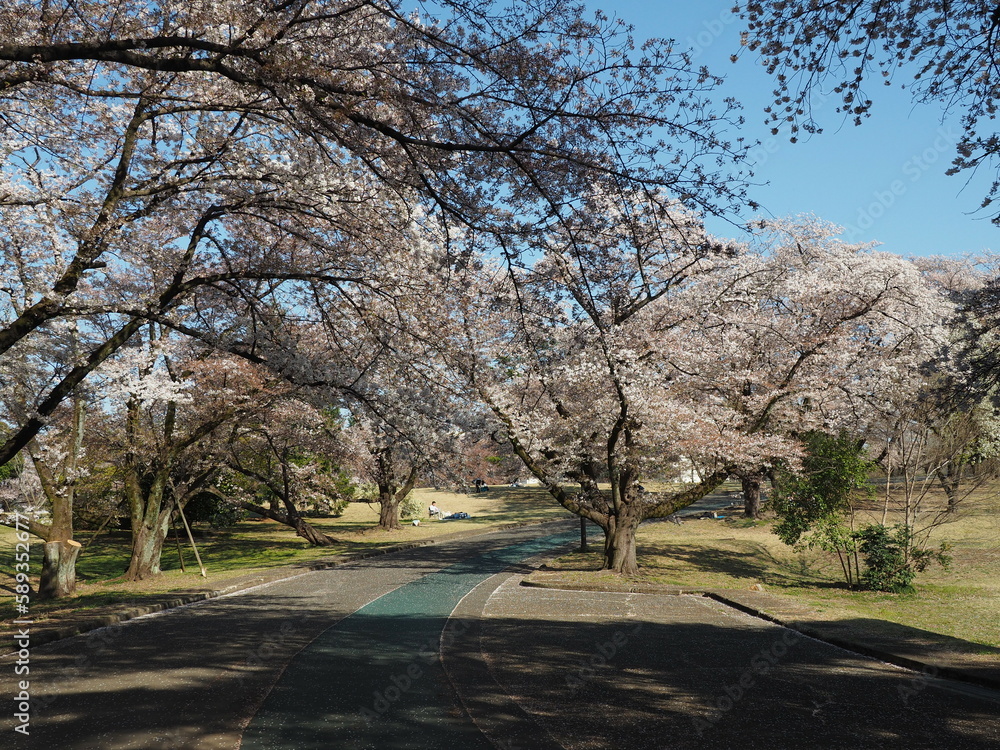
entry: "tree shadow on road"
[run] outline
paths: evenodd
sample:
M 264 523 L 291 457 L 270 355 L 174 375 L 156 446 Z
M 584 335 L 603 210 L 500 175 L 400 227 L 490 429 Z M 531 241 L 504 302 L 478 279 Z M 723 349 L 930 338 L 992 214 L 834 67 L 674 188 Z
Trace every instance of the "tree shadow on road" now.
M 524 750 L 568 746 L 656 750 L 712 747 L 783 748 L 825 747 L 996 748 L 997 702 L 944 689 L 920 673 L 898 671 L 698 599 L 677 597 L 686 608 L 673 622 L 647 622 L 628 617 L 570 622 L 555 603 L 541 616 L 454 619 L 448 622 L 416 614 L 383 614 L 342 626 L 346 614 L 307 594 L 245 594 L 58 643 L 32 654 L 32 685 L 37 685 L 30 747 L 107 748 L 139 746 L 185 748 L 236 737 L 273 689 L 284 694 L 273 725 L 254 730 L 270 747 L 345 748 L 372 746 L 357 731 L 372 729 L 381 748 L 412 747 L 413 738 L 468 738 L 471 724 L 460 712 L 468 705 L 480 727 Z M 445 677 L 432 650 L 440 643 L 446 646 Z M 345 740 L 337 735 L 339 722 L 348 722 L 352 733 Z M 434 691 L 441 701 L 427 710 L 426 691 Z M 459 739 L 451 747 L 479 747 Z M 909 628 L 908 638 L 927 636 Z M 310 729 L 305 741 L 296 726 Z M 998 667 L 983 662 L 983 674 Z
M 484 621 L 478 636 L 499 693 L 515 696 L 529 717 L 565 747 L 593 747 L 647 750 L 723 747 L 791 749 L 880 747 L 939 748 L 992 748 L 1000 737 L 997 719 L 998 693 L 991 700 L 941 689 L 936 682 L 918 672 L 899 671 L 804 637 L 794 631 L 755 622 L 747 626 L 726 626 L 727 614 L 711 622 L 680 621 L 668 624 L 627 620 L 597 623 L 502 619 Z M 474 670 L 474 648 L 455 669 L 470 676 L 463 688 L 474 696 L 473 707 L 490 688 L 486 680 Z M 531 728 L 512 726 L 502 731 L 530 738 Z

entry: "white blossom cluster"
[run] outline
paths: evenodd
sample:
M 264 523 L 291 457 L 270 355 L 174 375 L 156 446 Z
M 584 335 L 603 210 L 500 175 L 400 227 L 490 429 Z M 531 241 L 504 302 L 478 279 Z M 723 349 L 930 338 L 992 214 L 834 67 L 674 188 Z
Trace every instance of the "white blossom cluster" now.
M 627 502 L 642 477 L 668 477 L 680 459 L 733 472 L 763 470 L 778 463 L 794 467 L 801 451 L 795 435 L 813 429 L 862 431 L 903 394 L 914 394 L 923 383 L 922 366 L 938 357 L 948 339 L 947 324 L 954 306 L 913 262 L 863 246 L 843 244 L 835 228 L 808 217 L 767 224 L 751 245 L 725 247 L 691 227 L 683 213 L 672 225 L 661 221 L 658 238 L 636 248 L 636 234 L 619 215 L 600 223 L 584 243 L 570 235 L 522 275 L 484 276 L 474 282 L 496 300 L 509 299 L 516 288 L 520 312 L 469 305 L 464 327 L 475 335 L 456 334 L 456 345 L 477 346 L 476 384 L 513 440 L 524 450 L 534 472 L 548 485 L 558 485 L 560 476 L 584 482 L 577 499 L 587 496 L 586 481 L 613 482 L 626 476 L 621 502 Z M 671 496 L 650 501 L 647 493 L 644 503 L 651 514 L 673 508 Z

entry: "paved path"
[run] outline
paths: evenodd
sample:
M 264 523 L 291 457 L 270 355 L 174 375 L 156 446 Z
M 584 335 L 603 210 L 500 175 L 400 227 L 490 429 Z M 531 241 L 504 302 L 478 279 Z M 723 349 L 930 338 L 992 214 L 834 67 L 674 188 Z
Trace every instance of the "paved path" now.
M 686 748 L 768 748 L 772 749 L 853 748 L 1000 748 L 1000 692 L 936 680 L 836 648 L 702 597 L 549 590 L 519 586 L 521 576 L 512 576 L 482 600 L 463 604 L 480 608 L 479 627 L 445 654 L 445 660 L 474 718 L 498 746 L 514 750 L 587 750 L 682 750 Z
M 326 750 L 385 749 L 389 748 L 487 750 L 492 747 L 460 707 L 441 667 L 440 647 L 461 634 L 465 624 L 448 619 L 462 599 L 481 583 L 514 564 L 575 540 L 575 532 L 535 539 L 473 557 L 405 585 L 377 599 L 324 632 L 297 655 L 246 730 L 242 746 L 247 750 Z
M 500 570 L 558 541 L 538 542 L 553 530 L 536 527 L 444 543 L 317 572 L 39 648 L 31 654 L 33 714 L 29 741 L 13 733 L 5 715 L 0 746 L 67 749 L 208 748 L 259 748 L 419 748 L 537 750 L 633 750 L 677 748 L 1000 748 L 1000 694 L 942 682 L 842 651 L 700 597 L 565 591 L 520 587 L 524 569 Z M 0 660 L 0 703 L 12 706 L 13 660 Z
M 33 649 L 30 662 L 31 724 L 28 738 L 13 732 L 13 708 L 17 687 L 14 657 L 0 658 L 0 747 L 79 750 L 124 750 L 128 748 L 236 748 L 243 730 L 291 659 L 329 628 L 382 595 L 441 570 L 487 553 L 553 533 L 552 525 L 531 527 L 442 543 L 302 575 L 255 589 L 110 627 Z

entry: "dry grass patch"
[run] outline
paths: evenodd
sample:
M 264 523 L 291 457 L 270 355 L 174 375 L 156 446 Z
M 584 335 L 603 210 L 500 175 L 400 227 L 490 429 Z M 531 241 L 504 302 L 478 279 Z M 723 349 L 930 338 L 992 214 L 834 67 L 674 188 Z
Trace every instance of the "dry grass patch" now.
M 768 592 L 788 596 L 829 620 L 886 621 L 968 641 L 970 648 L 994 657 L 1000 644 L 1000 503 L 992 491 L 967 504 L 954 521 L 935 528 L 930 538 L 934 545 L 946 540 L 951 546 L 952 564 L 946 569 L 934 565 L 916 577 L 914 592 L 901 594 L 852 591 L 845 586 L 841 567 L 834 556 L 818 550 L 796 550 L 782 543 L 770 530 L 770 523 L 752 523 L 739 518 L 720 520 L 687 520 L 682 526 L 664 522 L 648 522 L 639 529 L 638 542 L 639 577 L 624 580 L 598 570 L 602 560 L 598 552 L 570 554 L 548 566 L 577 583 L 609 581 L 616 586 L 650 583 L 697 589 L 723 588 L 745 590 L 758 585 Z M 858 518 L 858 523 L 881 521 L 881 508 L 874 504 Z M 899 519 L 891 512 L 885 521 L 890 525 Z

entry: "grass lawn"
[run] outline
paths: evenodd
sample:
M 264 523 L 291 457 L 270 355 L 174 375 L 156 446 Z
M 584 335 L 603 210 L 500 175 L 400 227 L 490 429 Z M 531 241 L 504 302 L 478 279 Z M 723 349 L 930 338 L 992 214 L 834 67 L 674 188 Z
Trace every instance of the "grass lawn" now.
M 758 583 L 765 591 L 792 597 L 832 620 L 868 619 L 885 620 L 981 644 L 985 654 L 1000 646 L 1000 499 L 987 497 L 968 505 L 955 522 L 938 527 L 932 535 L 933 542 L 950 541 L 952 561 L 947 569 L 934 565 L 916 576 L 914 592 L 901 594 L 852 591 L 845 586 L 841 566 L 834 556 L 818 550 L 797 551 L 781 542 L 772 532 L 770 522 L 753 523 L 739 517 L 723 520 L 687 520 L 682 526 L 667 522 L 648 522 L 639 529 L 637 553 L 641 574 L 636 581 L 694 588 L 748 589 Z M 584 582 L 608 576 L 596 571 L 601 562 L 599 553 L 566 555 L 548 566 Z M 861 522 L 881 520 L 881 511 L 873 508 L 862 515 Z
M 104 531 L 91 542 L 93 532 L 83 531 L 76 538 L 87 547 L 81 552 L 77 566 L 78 582 L 77 595 L 70 599 L 31 603 L 31 617 L 37 621 L 69 611 L 137 600 L 141 595 L 218 586 L 224 580 L 280 566 L 311 561 L 336 555 L 359 553 L 393 545 L 436 538 L 442 535 L 505 525 L 566 518 L 570 515 L 553 502 L 541 488 L 498 488 L 476 495 L 466 495 L 431 489 L 417 489 L 414 493 L 423 514 L 419 527 L 405 521 L 402 530 L 387 532 L 372 527 L 378 523 L 378 505 L 353 502 L 339 518 L 310 518 L 309 522 L 338 541 L 333 547 L 311 547 L 290 528 L 269 520 L 245 521 L 227 529 L 211 529 L 199 524 L 195 529 L 195 540 L 208 577 L 202 579 L 195 557 L 182 529 L 180 533 L 180 553 L 173 533 L 169 534 L 161 560 L 161 575 L 146 581 L 132 583 L 119 580 L 129 564 L 130 536 L 128 531 Z M 15 530 L 0 525 L 0 573 L 4 574 L 0 602 L 0 621 L 15 619 L 12 576 L 15 557 Z M 426 519 L 426 508 L 433 499 L 444 512 L 469 512 L 468 520 L 447 521 Z M 32 584 L 37 586 L 37 573 L 41 567 L 42 541 L 31 537 Z M 182 572 L 179 556 L 183 555 L 186 572 Z

